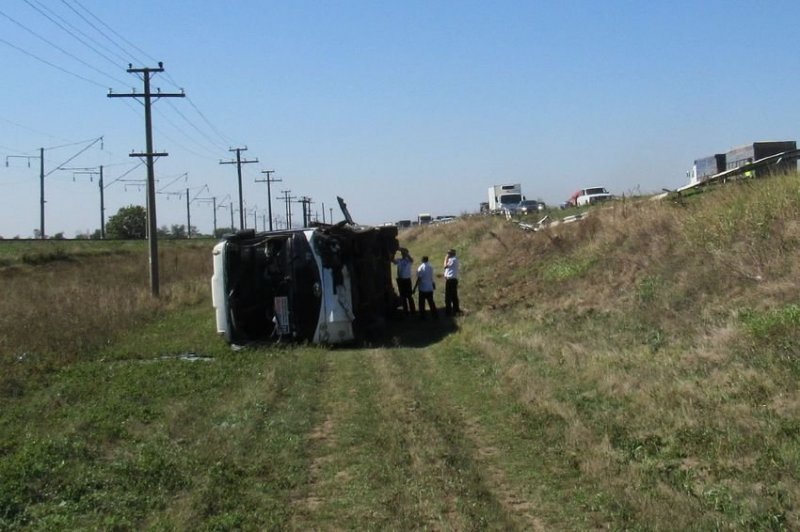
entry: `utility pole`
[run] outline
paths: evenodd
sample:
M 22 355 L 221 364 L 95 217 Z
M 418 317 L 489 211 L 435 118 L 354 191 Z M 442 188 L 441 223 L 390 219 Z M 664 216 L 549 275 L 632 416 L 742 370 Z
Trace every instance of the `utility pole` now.
M 100 210 L 100 235 L 101 239 L 105 239 L 105 218 L 104 213 L 105 209 L 104 204 L 104 168 L 101 164 L 96 171 L 95 168 L 60 168 L 63 170 L 73 170 L 73 175 L 89 175 L 90 177 L 94 175 L 99 175 Z
M 191 201 L 198 201 L 199 203 L 206 204 L 212 203 L 213 207 L 213 231 L 212 235 L 216 238 L 217 228 L 217 216 L 216 212 L 217 210 L 216 197 L 196 197 Z M 208 188 L 205 186 L 204 190 Z
M 151 99 L 158 99 L 164 97 L 185 97 L 185 93 L 163 93 L 159 90 L 153 95 L 150 87 L 151 75 L 165 71 L 160 61 L 157 68 L 134 68 L 129 64 L 128 73 L 140 74 L 144 84 L 144 89 L 142 93 L 119 94 L 109 93 L 107 97 L 123 97 L 142 98 L 144 102 L 146 139 L 146 153 L 131 153 L 130 157 L 145 157 L 147 162 L 147 205 L 151 292 L 155 296 L 159 296 L 159 278 L 157 232 L 155 183 L 154 168 L 154 158 L 168 156 L 168 153 L 157 153 L 153 151 L 152 119 L 151 112 Z
M 44 207 L 45 203 L 44 186 L 44 148 L 39 148 L 40 156 L 20 156 L 12 155 L 6 156 L 6 166 L 10 165 L 7 161 L 11 158 L 22 158 L 27 160 L 28 166 L 30 169 L 30 160 L 39 158 L 40 164 L 40 222 L 39 239 L 45 239 L 44 224 L 45 215 L 44 214 Z
M 242 175 L 241 168 L 242 164 L 258 163 L 258 159 L 252 160 L 241 160 L 241 152 L 247 150 L 247 146 L 242 148 L 230 148 L 229 151 L 236 152 L 236 161 L 220 161 L 220 164 L 236 164 L 237 166 L 239 200 L 240 225 L 240 229 L 244 229 L 244 211 L 243 206 L 242 183 Z
M 44 148 L 40 148 L 40 153 L 39 157 L 40 163 L 40 239 L 45 239 L 45 205 L 44 182 L 45 173 L 44 172 Z
M 292 220 L 291 201 L 297 198 L 290 195 L 291 191 L 289 190 L 280 191 L 284 194 L 283 199 L 285 202 L 287 230 L 291 230 L 292 226 Z M 280 197 L 275 199 L 281 199 Z
M 312 203 L 311 198 L 306 196 L 298 198 L 298 203 L 302 203 L 303 223 L 303 228 L 310 226 L 311 216 L 311 212 L 310 207 Z
M 187 220 L 187 239 L 191 238 L 191 227 L 190 204 L 191 200 L 189 195 L 190 193 L 189 188 L 186 188 L 186 198 Z
M 321 205 L 322 214 L 323 220 L 323 224 L 327 223 L 326 222 L 325 217 L 325 210 L 324 201 Z
M 266 182 L 268 190 L 268 205 L 269 227 L 269 231 L 273 231 L 272 219 L 271 196 L 271 188 L 269 184 L 283 181 L 280 179 L 271 179 L 270 175 L 276 171 L 272 170 L 263 170 L 262 173 L 266 174 L 267 178 L 263 180 L 257 180 L 254 182 Z

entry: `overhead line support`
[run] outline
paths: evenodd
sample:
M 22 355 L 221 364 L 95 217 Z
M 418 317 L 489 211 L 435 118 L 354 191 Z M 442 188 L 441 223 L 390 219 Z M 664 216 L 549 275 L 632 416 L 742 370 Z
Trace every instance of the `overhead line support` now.
M 133 92 L 126 94 L 117 94 L 110 92 L 107 96 L 111 98 L 117 98 L 122 97 L 143 99 L 145 111 L 146 153 L 131 153 L 130 157 L 145 157 L 147 162 L 147 209 L 151 291 L 152 295 L 159 296 L 159 280 L 158 257 L 156 199 L 154 169 L 154 161 L 156 157 L 168 156 L 168 153 L 155 153 L 153 147 L 151 100 L 169 97 L 185 97 L 185 93 L 163 93 L 159 90 L 155 93 L 151 92 L 150 82 L 153 75 L 164 71 L 163 63 L 159 62 L 157 68 L 134 68 L 130 64 L 127 73 L 140 74 L 145 88 L 141 93 Z

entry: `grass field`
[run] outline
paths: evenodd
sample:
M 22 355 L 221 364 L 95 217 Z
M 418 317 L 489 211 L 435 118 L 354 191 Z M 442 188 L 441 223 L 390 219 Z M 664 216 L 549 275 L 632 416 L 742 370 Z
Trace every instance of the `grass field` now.
M 632 200 L 595 210 L 583 221 L 532 234 L 500 219 L 476 217 L 400 233 L 416 259 L 427 253 L 438 270 L 445 249 L 456 246 L 462 261 L 462 300 L 467 312 L 455 320 L 397 322 L 370 344 L 332 349 L 304 345 L 264 347 L 233 351 L 215 335 L 209 292 L 211 243 L 162 247 L 163 298 L 149 298 L 145 249 L 70 252 L 55 261 L 12 260 L 1 270 L 0 529 L 190 529 L 213 530 L 311 529 L 560 530 L 792 530 L 800 528 L 800 315 L 797 279 L 800 260 L 800 187 L 794 175 L 709 191 L 681 204 Z

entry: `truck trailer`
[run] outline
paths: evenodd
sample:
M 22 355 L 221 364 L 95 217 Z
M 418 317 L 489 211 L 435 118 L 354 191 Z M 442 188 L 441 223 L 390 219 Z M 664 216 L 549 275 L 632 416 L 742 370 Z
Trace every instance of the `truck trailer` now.
M 749 163 L 763 159 L 770 156 L 789 151 L 796 150 L 796 141 L 763 141 L 749 144 L 731 149 L 725 155 L 725 160 L 726 170 L 736 169 Z M 797 165 L 796 159 L 789 161 L 784 161 L 776 165 L 771 166 L 768 170 L 773 172 L 788 171 L 797 171 Z M 752 175 L 756 175 L 755 169 Z

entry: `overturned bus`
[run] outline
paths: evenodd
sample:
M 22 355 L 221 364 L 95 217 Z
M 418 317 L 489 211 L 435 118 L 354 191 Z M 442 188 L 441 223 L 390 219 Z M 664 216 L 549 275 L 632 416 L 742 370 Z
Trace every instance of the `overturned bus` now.
M 259 232 L 248 230 L 225 236 L 213 249 L 212 299 L 216 314 L 217 329 L 232 345 L 287 339 L 325 344 L 337 344 L 357 339 L 379 328 L 398 306 L 398 297 L 393 288 L 391 272 L 392 260 L 398 248 L 397 228 L 354 225 L 345 208 L 346 221 L 333 225 L 322 225 L 298 230 Z

